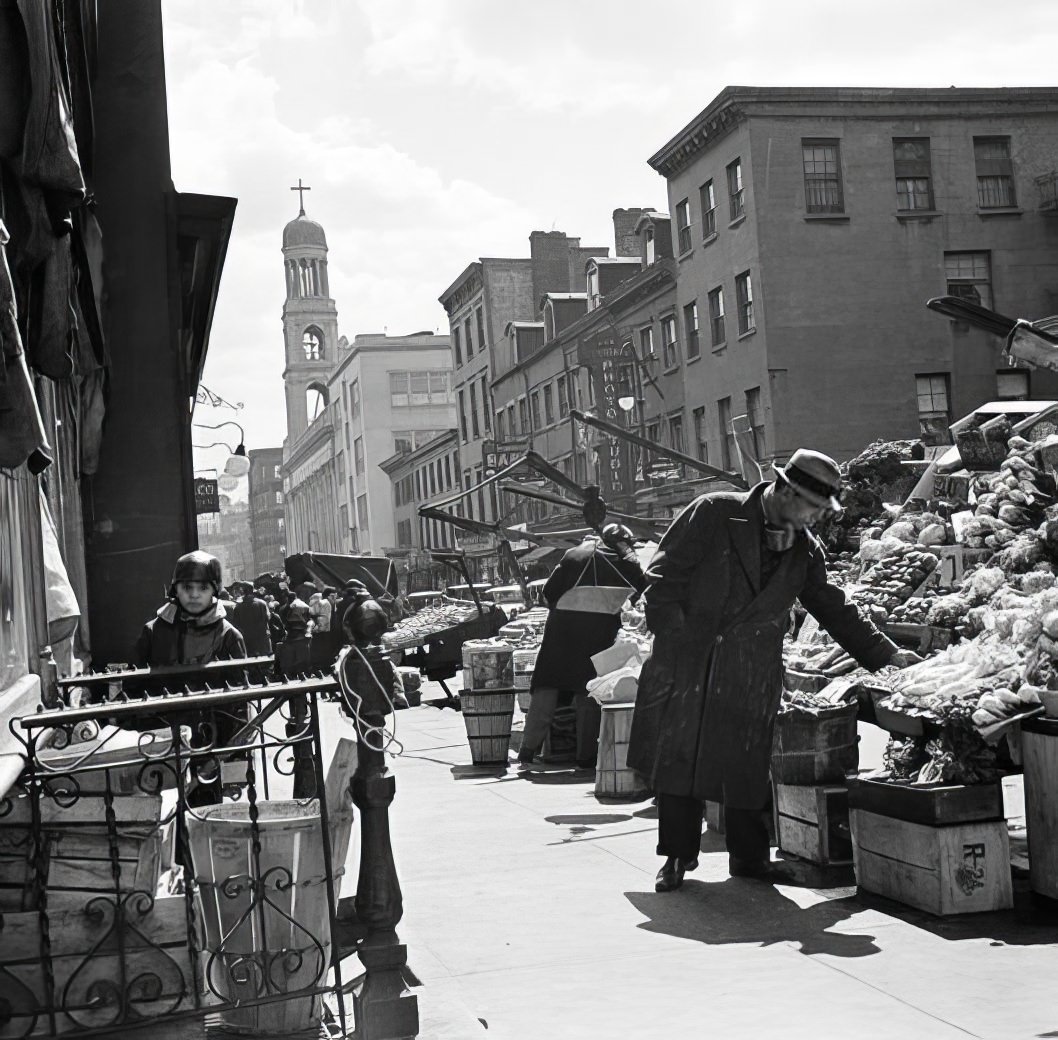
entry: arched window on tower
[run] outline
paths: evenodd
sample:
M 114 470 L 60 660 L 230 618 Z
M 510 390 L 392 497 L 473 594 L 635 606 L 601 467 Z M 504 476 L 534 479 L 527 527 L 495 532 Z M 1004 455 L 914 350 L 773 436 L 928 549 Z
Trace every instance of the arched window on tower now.
M 314 383 L 308 386 L 306 390 L 306 396 L 307 416 L 309 424 L 313 422 L 321 415 L 328 405 L 328 396 L 326 387 L 322 384 Z
M 310 326 L 304 330 L 302 344 L 306 360 L 313 361 L 321 360 L 324 356 L 323 341 L 323 335 L 320 329 L 315 326 Z

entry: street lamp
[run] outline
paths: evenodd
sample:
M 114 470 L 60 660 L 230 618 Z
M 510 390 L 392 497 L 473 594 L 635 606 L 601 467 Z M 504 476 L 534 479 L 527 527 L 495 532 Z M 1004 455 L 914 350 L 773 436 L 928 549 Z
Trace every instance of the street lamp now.
M 242 426 L 236 422 L 229 420 L 216 425 L 204 424 L 191 424 L 195 427 L 216 430 L 228 425 L 234 425 L 239 431 L 239 442 L 234 449 L 229 448 L 231 454 L 225 466 L 225 474 L 238 478 L 246 476 L 250 469 L 250 462 L 247 455 L 245 444 L 245 436 Z M 224 442 L 214 442 L 214 444 L 199 447 L 212 447 L 218 444 L 228 447 Z

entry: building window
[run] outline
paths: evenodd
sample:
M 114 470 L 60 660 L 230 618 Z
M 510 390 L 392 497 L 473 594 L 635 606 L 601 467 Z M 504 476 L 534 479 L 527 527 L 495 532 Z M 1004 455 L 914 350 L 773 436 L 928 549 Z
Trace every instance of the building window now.
M 716 205 L 714 184 L 711 179 L 700 187 L 700 203 L 702 215 L 702 228 L 703 238 L 707 239 L 716 234 Z
M 656 251 L 654 235 L 654 228 L 648 228 L 645 233 L 645 256 L 646 264 L 650 265 L 654 263 L 656 258 Z
M 468 434 L 468 429 L 465 406 L 465 394 L 462 388 L 458 392 L 458 407 L 461 435 L 463 443 L 467 443 L 469 439 Z
M 1016 207 L 1016 199 L 1009 137 L 990 137 L 974 137 L 974 151 L 978 190 L 978 206 L 982 209 L 1007 208 Z
M 518 431 L 516 425 L 516 420 L 515 405 L 513 402 L 507 405 L 507 424 L 509 436 L 513 439 L 517 436 Z
M 750 272 L 746 271 L 736 277 L 735 283 L 736 289 L 736 300 L 738 312 L 738 327 L 739 335 L 745 334 L 755 328 L 753 308 L 753 298 L 751 276 Z
M 686 354 L 688 359 L 698 357 L 700 353 L 698 311 L 696 301 L 692 301 L 683 308 L 686 346 Z
M 517 402 L 518 406 L 519 426 L 521 432 L 524 436 L 530 432 L 530 428 L 528 410 L 528 404 L 525 397 L 520 397 Z
M 678 415 L 669 417 L 669 439 L 670 447 L 680 452 L 684 452 L 683 431 L 683 424 L 682 415 Z
M 654 358 L 653 331 L 651 325 L 639 330 L 640 350 L 640 355 L 642 359 Z
M 950 377 L 948 373 L 916 374 L 916 387 L 921 439 L 926 445 L 931 446 L 950 443 L 949 427 L 951 423 L 950 402 Z
M 462 365 L 461 334 L 459 324 L 454 324 L 451 329 L 454 359 L 456 369 Z
M 835 139 L 803 139 L 802 146 L 804 179 L 805 183 L 806 211 L 811 214 L 842 214 L 844 210 L 840 165 L 839 141 Z
M 472 357 L 474 352 L 471 319 L 469 315 L 464 321 L 463 325 L 465 346 L 466 358 L 468 362 Z
M 361 398 L 359 380 L 354 378 L 350 386 L 350 418 L 354 420 L 359 417 L 361 409 Z
M 718 420 L 720 435 L 722 468 L 727 471 L 732 471 L 735 457 L 735 441 L 731 421 L 731 397 L 725 397 L 718 400 L 717 404 Z
M 552 384 L 546 384 L 543 388 L 543 395 L 544 417 L 547 425 L 553 424 L 555 420 L 553 393 Z
M 564 374 L 557 378 L 557 390 L 559 414 L 559 418 L 565 418 L 569 415 L 570 407 L 567 384 L 567 378 Z
M 708 301 L 710 320 L 711 343 L 714 348 L 725 343 L 725 322 L 724 299 L 722 287 L 718 287 L 708 293 Z
M 759 462 L 763 459 L 766 451 L 764 418 L 762 407 L 760 386 L 746 391 L 745 400 L 747 417 L 750 427 L 755 460 Z
M 588 299 L 588 305 L 589 309 L 596 309 L 600 304 L 601 300 L 599 288 L 599 272 L 597 266 L 593 264 L 587 268 L 586 279 L 586 291 Z
M 358 523 L 360 530 L 366 534 L 369 530 L 368 498 L 366 492 L 357 496 L 357 509 Z
M 464 500 L 468 519 L 474 519 L 473 506 L 473 498 L 469 494 Z M 463 471 L 463 485 L 462 489 L 464 492 L 469 490 L 471 486 L 471 471 L 468 469 Z
M 948 295 L 955 296 L 987 308 L 992 308 L 992 297 L 990 273 L 990 256 L 987 251 L 979 252 L 948 252 L 944 254 L 947 291 Z
M 480 379 L 482 404 L 482 420 L 484 429 L 486 433 L 491 433 L 491 407 L 489 401 L 487 377 L 483 374 Z
M 495 431 L 497 440 L 502 441 L 506 439 L 504 416 L 504 409 L 498 409 L 495 414 Z
M 409 403 L 411 407 L 424 407 L 430 403 L 430 372 L 410 372 L 409 377 Z
M 676 209 L 678 244 L 678 253 L 682 254 L 690 251 L 692 247 L 691 230 L 691 214 L 689 200 L 685 198 L 678 203 Z
M 695 443 L 696 456 L 700 461 L 708 462 L 708 445 L 706 440 L 705 427 L 705 407 L 701 406 L 693 410 L 692 414 Z
M 1030 395 L 1030 374 L 1028 370 L 1009 368 L 997 371 L 997 398 L 1001 400 L 1027 400 Z
M 281 465 L 274 465 L 274 479 L 281 479 Z
M 662 319 L 661 324 L 663 356 L 663 362 L 665 370 L 674 367 L 679 361 L 676 334 L 676 319 L 673 315 Z
M 364 443 L 362 437 L 357 437 L 354 441 L 354 464 L 356 474 L 362 474 L 365 470 L 365 462 Z
M 444 460 L 445 482 L 446 490 L 452 490 L 453 484 L 452 472 L 453 474 L 452 455 L 446 455 Z
M 538 390 L 531 393 L 531 409 L 532 427 L 534 432 L 542 428 L 543 424 L 542 419 L 540 393 Z
M 275 505 L 283 505 L 283 491 L 275 491 Z
M 314 326 L 310 326 L 303 332 L 302 345 L 306 360 L 314 361 L 319 360 L 323 357 L 323 339 L 321 331 Z
M 893 147 L 897 202 L 897 211 L 930 210 L 934 208 L 932 185 L 930 138 L 893 138 Z
M 740 157 L 726 167 L 730 209 L 730 218 L 733 222 L 743 217 L 745 213 L 742 171 Z
M 471 427 L 474 439 L 477 439 L 481 436 L 479 423 L 476 384 L 472 382 L 469 385 L 469 400 Z
M 395 408 L 402 407 L 406 407 L 409 405 L 408 372 L 390 372 L 391 407 Z
M 477 336 L 477 343 L 479 352 L 486 348 L 486 339 L 483 320 L 483 309 L 479 305 L 475 312 Z

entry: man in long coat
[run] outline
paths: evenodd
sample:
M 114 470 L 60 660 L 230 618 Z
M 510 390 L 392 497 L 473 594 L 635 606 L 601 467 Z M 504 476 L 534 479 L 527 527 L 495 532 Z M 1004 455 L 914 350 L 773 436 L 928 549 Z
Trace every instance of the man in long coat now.
M 858 663 L 873 671 L 890 664 L 905 665 L 918 657 L 899 650 L 849 603 L 841 590 L 828 582 L 823 548 L 808 527 L 839 508 L 840 472 L 835 462 L 821 453 L 799 449 L 785 467 L 775 466 L 777 477 L 746 492 L 701 495 L 672 522 L 647 570 L 646 618 L 655 639 L 652 655 L 643 666 L 628 750 L 627 765 L 649 778 L 656 793 L 659 813 L 659 855 L 667 857 L 655 884 L 658 892 L 679 888 L 685 871 L 697 867 L 703 799 L 724 804 L 730 874 L 775 880 L 779 873 L 771 864 L 764 808 L 769 796 L 769 769 L 773 727 L 782 694 L 782 642 L 791 606 L 796 598 Z

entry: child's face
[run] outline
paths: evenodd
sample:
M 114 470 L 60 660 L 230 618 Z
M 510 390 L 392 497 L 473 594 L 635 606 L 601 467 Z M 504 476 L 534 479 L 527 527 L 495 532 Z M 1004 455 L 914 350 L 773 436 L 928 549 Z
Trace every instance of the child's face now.
M 212 605 L 214 598 L 213 589 L 210 583 L 198 581 L 181 581 L 176 584 L 177 597 L 181 608 L 190 613 L 198 613 Z

